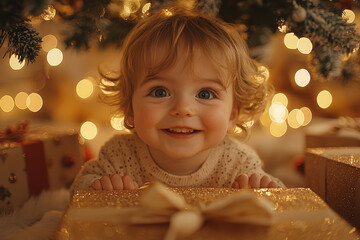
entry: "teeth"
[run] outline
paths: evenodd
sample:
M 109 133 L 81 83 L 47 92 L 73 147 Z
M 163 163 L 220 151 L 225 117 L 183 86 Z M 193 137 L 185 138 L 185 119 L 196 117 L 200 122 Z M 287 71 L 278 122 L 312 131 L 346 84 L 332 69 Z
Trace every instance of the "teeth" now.
M 193 129 L 185 128 L 172 128 L 168 129 L 170 132 L 181 133 L 192 133 L 196 130 Z

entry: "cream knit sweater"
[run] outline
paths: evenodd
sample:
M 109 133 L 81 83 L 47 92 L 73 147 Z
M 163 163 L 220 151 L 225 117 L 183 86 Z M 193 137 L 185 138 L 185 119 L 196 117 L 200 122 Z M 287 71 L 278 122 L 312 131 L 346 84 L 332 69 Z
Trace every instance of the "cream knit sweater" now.
M 261 161 L 255 151 L 234 138 L 228 136 L 219 144 L 211 150 L 208 158 L 198 170 L 190 175 L 180 176 L 174 175 L 167 172 L 160 168 L 153 160 L 145 143 L 141 141 L 136 134 L 121 134 L 113 137 L 101 148 L 98 159 L 91 160 L 85 163 L 76 178 L 72 186 L 72 190 L 87 189 L 90 187 L 94 180 L 98 179 L 105 175 L 111 175 L 116 173 L 122 175 L 129 174 L 140 186 L 145 183 L 155 180 L 159 181 L 169 186 L 176 187 L 230 187 L 237 177 L 241 174 L 251 175 L 253 173 L 257 173 L 261 175 L 268 175 L 261 169 Z M 280 186 L 284 186 L 280 180 L 272 177 Z

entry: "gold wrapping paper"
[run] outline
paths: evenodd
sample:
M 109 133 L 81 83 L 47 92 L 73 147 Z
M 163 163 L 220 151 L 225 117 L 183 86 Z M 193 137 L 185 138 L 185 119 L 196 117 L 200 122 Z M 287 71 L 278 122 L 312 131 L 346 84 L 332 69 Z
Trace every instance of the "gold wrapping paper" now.
M 306 185 L 309 187 L 320 196 L 337 212 L 352 224 L 360 228 L 360 147 L 343 147 L 341 148 L 324 148 L 308 149 L 306 155 L 305 163 Z
M 220 200 L 231 194 L 241 191 L 252 191 L 258 196 L 270 200 L 274 205 L 275 211 L 278 215 L 278 219 L 274 224 L 269 227 L 240 224 L 236 224 L 213 222 L 206 222 L 200 230 L 189 237 L 183 239 L 205 239 L 209 240 L 214 239 L 236 239 L 240 237 L 243 239 L 287 239 L 360 239 L 358 231 L 337 215 L 315 194 L 311 190 L 306 188 L 286 189 L 265 189 L 243 190 L 216 188 L 172 188 L 170 189 L 183 196 L 188 204 L 194 206 L 198 206 Z M 169 224 L 130 225 L 122 224 L 111 224 L 106 222 L 96 223 L 69 219 L 66 212 L 56 234 L 55 239 L 59 240 L 82 239 L 143 239 L 163 239 L 165 233 Z M 76 192 L 68 208 L 75 208 L 100 207 L 112 208 L 133 207 L 138 205 L 138 200 L 142 189 L 133 191 L 95 191 L 89 190 Z

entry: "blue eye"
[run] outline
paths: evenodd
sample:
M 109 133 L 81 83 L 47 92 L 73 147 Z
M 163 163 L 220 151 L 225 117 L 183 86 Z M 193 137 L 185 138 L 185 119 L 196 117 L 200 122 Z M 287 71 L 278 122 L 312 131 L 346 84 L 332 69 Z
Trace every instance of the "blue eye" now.
M 150 93 L 151 96 L 159 98 L 166 97 L 170 96 L 169 95 L 169 93 L 163 88 L 157 88 L 153 89 Z
M 198 98 L 203 99 L 211 99 L 215 97 L 214 95 L 215 95 L 211 90 L 203 89 L 205 90 L 201 90 L 197 95 Z

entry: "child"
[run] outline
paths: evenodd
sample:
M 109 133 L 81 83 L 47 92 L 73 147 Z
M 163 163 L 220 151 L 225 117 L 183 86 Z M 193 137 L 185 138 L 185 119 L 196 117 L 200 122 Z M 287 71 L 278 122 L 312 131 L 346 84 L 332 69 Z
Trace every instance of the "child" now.
M 261 161 L 253 150 L 229 135 L 237 125 L 245 130 L 245 123 L 254 119 L 264 108 L 267 91 L 262 73 L 248 55 L 246 45 L 234 28 L 218 19 L 211 18 L 196 11 L 176 7 L 154 13 L 135 26 L 124 41 L 119 78 L 111 80 L 115 83 L 111 86 L 105 86 L 107 91 L 114 91 L 114 102 L 125 119 L 124 124 L 133 133 L 116 135 L 101 148 L 98 159 L 86 163 L 74 182 L 73 189 L 95 189 L 100 190 L 135 189 L 147 182 L 156 180 L 173 187 L 231 187 L 235 188 L 284 187 L 283 183 L 265 173 L 261 168 Z

